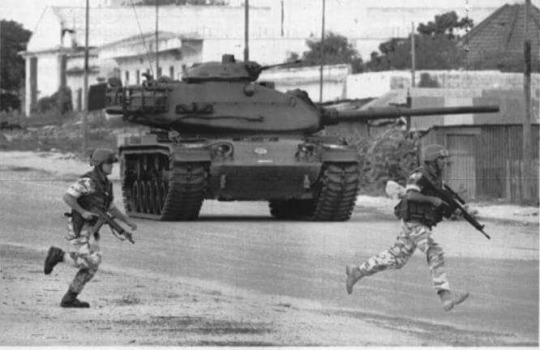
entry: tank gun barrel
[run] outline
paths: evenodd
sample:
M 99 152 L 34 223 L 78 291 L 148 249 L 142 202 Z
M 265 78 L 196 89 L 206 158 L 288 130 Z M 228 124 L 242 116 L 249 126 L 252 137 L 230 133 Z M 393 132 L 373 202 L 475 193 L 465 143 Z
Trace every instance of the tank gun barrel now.
M 297 64 L 301 62 L 301 60 L 296 60 L 294 61 L 277 64 L 262 66 L 257 63 L 253 62 L 246 62 L 245 65 L 246 69 L 249 73 L 250 77 L 250 80 L 254 81 L 258 79 L 259 75 L 265 70 L 266 70 L 279 67 L 289 66 Z
M 337 110 L 333 108 L 328 108 L 324 109 L 323 124 L 328 125 L 336 124 L 343 121 L 365 121 L 379 119 L 396 119 L 401 117 L 424 116 L 429 116 L 455 114 L 486 113 L 495 113 L 499 112 L 499 107 L 495 105 L 483 105 L 479 106 L 468 106 L 446 107 L 424 108 L 412 108 L 396 106 L 377 107 L 371 107 L 366 109 L 354 110 Z
M 260 67 L 260 71 L 262 71 L 274 68 L 280 67 L 289 66 L 301 63 L 302 61 L 298 59 L 294 61 L 277 64 L 262 66 Z

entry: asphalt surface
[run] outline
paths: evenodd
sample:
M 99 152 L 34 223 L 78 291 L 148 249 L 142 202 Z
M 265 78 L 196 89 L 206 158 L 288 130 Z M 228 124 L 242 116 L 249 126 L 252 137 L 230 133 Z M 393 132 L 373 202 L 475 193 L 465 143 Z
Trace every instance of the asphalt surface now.
M 110 235 L 103 239 L 103 268 L 129 271 L 146 275 L 159 275 L 218 285 L 241 292 L 280 296 L 289 300 L 293 298 L 306 307 L 327 313 L 367 320 L 398 332 L 413 329 L 419 335 L 460 346 L 491 345 L 538 346 L 538 275 L 538 225 L 525 225 L 508 222 L 488 222 L 485 228 L 494 239 L 488 241 L 465 222 L 447 222 L 436 228 L 436 238 L 445 249 L 449 279 L 453 288 L 471 291 L 470 300 L 450 313 L 444 313 L 432 288 L 425 257 L 418 251 L 403 269 L 381 273 L 360 281 L 352 296 L 346 295 L 344 266 L 364 259 L 389 247 L 398 233 L 398 223 L 391 217 L 359 207 L 348 223 L 318 223 L 272 220 L 266 204 L 257 202 L 227 203 L 210 201 L 204 203 L 200 221 L 174 223 L 137 220 L 139 227 L 135 236 L 136 244 L 115 241 Z M 67 209 L 60 199 L 67 185 L 65 181 L 49 181 L 22 171 L 2 180 L 0 208 L 2 219 L 1 235 L 3 243 L 20 245 L 44 251 L 50 245 L 65 246 L 62 236 L 66 225 L 60 215 Z M 105 228 L 101 235 L 109 235 Z

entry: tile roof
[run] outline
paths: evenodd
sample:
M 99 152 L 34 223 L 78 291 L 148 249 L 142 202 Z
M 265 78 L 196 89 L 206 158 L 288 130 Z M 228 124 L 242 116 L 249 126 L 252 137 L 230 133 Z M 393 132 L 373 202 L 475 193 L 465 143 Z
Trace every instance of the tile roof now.
M 525 4 L 506 4 L 497 10 L 483 21 L 477 25 L 462 39 L 462 43 L 466 46 L 468 46 L 469 52 L 467 57 L 469 68 L 500 68 L 503 70 L 511 64 L 522 67 L 524 58 L 525 20 Z M 528 34 L 528 38 L 531 43 L 533 62 L 533 69 L 538 70 L 540 66 L 539 48 L 540 46 L 540 10 L 535 6 L 531 4 L 529 13 Z

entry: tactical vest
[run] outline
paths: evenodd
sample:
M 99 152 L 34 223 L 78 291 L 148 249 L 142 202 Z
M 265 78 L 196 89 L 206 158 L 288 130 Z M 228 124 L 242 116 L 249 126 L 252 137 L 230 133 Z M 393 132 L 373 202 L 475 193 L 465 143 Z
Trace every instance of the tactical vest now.
M 429 227 L 435 226 L 437 224 L 442 221 L 443 215 L 443 209 L 435 207 L 429 203 L 421 203 L 408 201 L 405 197 L 396 207 L 394 211 L 397 216 L 407 222 L 412 221 L 421 223 Z M 437 193 L 422 186 L 422 179 L 426 178 L 436 186 L 442 188 L 443 186 L 442 178 L 436 177 L 432 175 L 423 167 L 419 167 L 412 172 L 414 173 L 418 172 L 423 175 L 418 184 L 422 189 L 421 194 L 428 196 L 439 197 Z
M 106 212 L 113 201 L 113 191 L 112 184 L 105 175 L 99 174 L 95 168 L 94 170 L 84 174 L 79 178 L 90 178 L 95 187 L 95 191 L 93 193 L 81 196 L 77 200 L 78 204 L 84 209 L 90 211 L 94 208 L 96 208 Z M 74 232 L 78 235 L 85 221 L 92 225 L 97 221 L 96 217 L 90 221 L 86 221 L 78 211 L 72 209 L 71 214 Z

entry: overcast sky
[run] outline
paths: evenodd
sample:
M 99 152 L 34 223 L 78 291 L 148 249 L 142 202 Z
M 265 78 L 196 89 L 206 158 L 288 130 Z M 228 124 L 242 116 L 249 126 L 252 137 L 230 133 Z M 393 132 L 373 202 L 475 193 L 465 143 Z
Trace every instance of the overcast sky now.
M 86 0 L 0 0 L 0 18 L 8 20 L 14 20 L 22 24 L 27 29 L 33 31 L 43 11 L 46 6 L 85 6 Z M 486 6 L 487 3 L 491 6 L 501 6 L 507 3 L 524 3 L 524 0 L 455 0 L 447 0 L 356 0 L 370 6 L 374 6 L 381 3 L 390 3 L 394 6 L 409 6 L 414 3 L 418 5 L 423 3 L 431 5 L 435 3 L 441 3 L 452 4 L 459 8 L 467 6 L 471 7 L 476 6 Z M 281 1 L 279 0 L 250 0 L 250 5 L 256 6 L 258 2 L 268 3 L 268 1 Z M 90 0 L 91 7 L 107 2 L 103 0 Z M 313 6 L 319 10 L 322 0 L 313 0 Z M 332 2 L 341 2 L 346 0 L 326 0 L 327 8 L 331 7 Z M 531 0 L 535 6 L 540 7 L 540 0 Z

